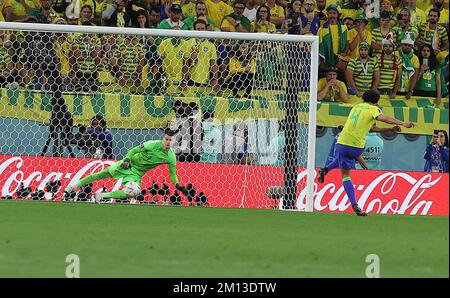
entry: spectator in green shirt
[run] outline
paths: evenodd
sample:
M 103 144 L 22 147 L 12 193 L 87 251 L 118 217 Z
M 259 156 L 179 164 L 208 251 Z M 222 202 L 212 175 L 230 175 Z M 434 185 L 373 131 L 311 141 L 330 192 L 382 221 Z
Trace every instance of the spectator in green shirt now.
M 181 6 L 177 4 L 174 4 L 170 7 L 169 12 L 169 18 L 162 21 L 160 23 L 157 27 L 159 29 L 173 29 L 177 27 L 178 28 L 182 30 L 189 30 L 189 25 L 183 21 L 181 20 L 182 16 L 182 10 Z
M 419 72 L 419 76 L 414 92 L 415 96 L 433 97 L 435 105 L 439 105 L 441 101 L 441 78 L 440 69 L 437 61 L 436 56 L 431 45 L 425 43 L 420 49 L 419 54 L 420 68 Z

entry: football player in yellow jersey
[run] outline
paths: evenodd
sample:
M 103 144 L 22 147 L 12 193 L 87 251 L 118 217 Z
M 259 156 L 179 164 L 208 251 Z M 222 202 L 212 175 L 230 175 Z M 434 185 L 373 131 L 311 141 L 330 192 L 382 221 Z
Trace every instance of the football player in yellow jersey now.
M 343 181 L 343 186 L 350 201 L 354 211 L 359 216 L 367 216 L 367 213 L 362 211 L 358 205 L 356 200 L 354 187 L 350 177 L 350 170 L 354 165 L 355 159 L 362 154 L 364 150 L 366 137 L 369 132 L 383 132 L 387 131 L 396 132 L 401 132 L 400 126 L 410 128 L 415 125 L 411 122 L 404 122 L 390 116 L 383 115 L 380 108 L 376 106 L 380 98 L 379 92 L 375 90 L 368 90 L 363 95 L 363 103 L 355 105 L 350 112 L 349 116 L 335 146 L 336 153 L 335 158 L 330 164 L 320 170 L 318 180 L 320 183 L 324 183 L 325 175 L 331 170 L 340 167 Z M 395 126 L 391 128 L 380 128 L 375 125 L 376 121 L 384 122 Z

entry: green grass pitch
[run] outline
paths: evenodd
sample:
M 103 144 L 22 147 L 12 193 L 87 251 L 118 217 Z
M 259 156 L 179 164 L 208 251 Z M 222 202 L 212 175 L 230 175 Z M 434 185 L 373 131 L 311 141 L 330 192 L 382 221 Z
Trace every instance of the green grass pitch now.
M 67 254 L 77 254 L 80 259 L 80 277 L 365 277 L 367 254 L 379 255 L 381 277 L 449 277 L 449 217 L 439 217 L 372 215 L 364 219 L 351 214 L 286 212 L 271 210 L 233 209 L 188 207 L 140 206 L 136 205 L 38 202 L 28 201 L 0 201 L 0 277 L 65 277 Z

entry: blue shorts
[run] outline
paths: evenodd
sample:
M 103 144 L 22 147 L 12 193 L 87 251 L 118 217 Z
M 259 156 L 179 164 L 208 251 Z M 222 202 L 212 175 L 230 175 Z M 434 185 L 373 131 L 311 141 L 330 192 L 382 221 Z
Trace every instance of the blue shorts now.
M 336 155 L 335 155 L 338 161 L 340 170 L 341 169 L 345 169 L 347 170 L 355 168 L 355 161 L 356 157 L 360 156 L 364 151 L 364 148 L 358 148 L 341 144 L 336 144 L 335 149 Z

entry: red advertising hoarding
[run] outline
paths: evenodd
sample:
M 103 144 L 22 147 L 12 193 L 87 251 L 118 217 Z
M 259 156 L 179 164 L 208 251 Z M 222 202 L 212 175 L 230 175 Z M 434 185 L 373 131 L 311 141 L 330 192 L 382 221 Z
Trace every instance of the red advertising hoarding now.
M 355 186 L 355 191 L 360 207 L 370 213 L 422 215 L 438 215 L 449 216 L 449 174 L 436 173 L 356 170 L 352 174 L 352 180 Z M 281 186 L 283 182 L 283 168 L 270 166 L 253 166 L 200 163 L 177 163 L 177 172 L 180 182 L 185 185 L 189 183 L 193 184 L 198 193 L 202 191 L 208 200 L 208 205 L 213 207 L 271 208 L 280 208 L 280 200 L 275 200 L 267 197 L 267 189 L 271 186 Z M 59 180 L 63 189 L 72 181 L 77 181 L 89 174 L 102 170 L 115 161 L 85 159 L 0 155 L 0 185 L 2 197 L 12 196 L 14 199 L 21 183 L 26 187 L 30 186 L 32 190 L 44 188 L 49 181 Z M 321 184 L 315 183 L 314 210 L 325 212 L 353 212 L 342 185 L 339 171 L 335 170 L 327 175 L 325 183 Z M 168 177 L 168 170 L 165 165 L 148 172 L 143 179 L 142 188 L 149 188 L 155 181 L 160 187 L 164 181 L 168 184 L 172 194 L 174 189 Z M 299 169 L 298 180 L 299 185 L 296 206 L 300 210 L 304 210 L 306 199 L 306 173 L 304 169 Z M 94 192 L 100 191 L 103 186 L 109 191 L 120 189 L 121 182 L 108 179 L 94 184 Z M 55 200 L 61 200 L 62 190 L 55 195 Z M 181 197 L 183 205 L 189 204 L 187 198 Z M 156 197 L 160 204 L 164 200 L 160 197 Z M 145 200 L 153 200 L 147 195 Z

